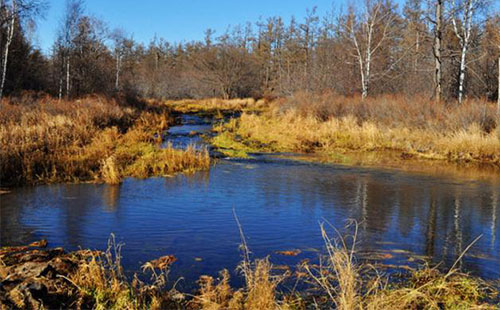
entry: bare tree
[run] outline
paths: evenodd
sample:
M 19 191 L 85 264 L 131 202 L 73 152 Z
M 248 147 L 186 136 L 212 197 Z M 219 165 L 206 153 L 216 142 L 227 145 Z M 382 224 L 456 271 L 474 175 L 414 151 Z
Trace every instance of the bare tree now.
M 227 45 L 222 42 L 216 46 L 199 52 L 193 57 L 195 70 L 197 73 L 197 78 L 203 83 L 210 86 L 213 89 L 213 93 L 221 96 L 226 99 L 235 97 L 250 96 L 251 86 L 258 81 L 254 59 L 248 53 L 245 49 L 235 46 Z
M 24 18 L 32 21 L 42 13 L 46 6 L 44 1 L 38 0 L 11 0 L 10 1 L 1 0 L 0 5 L 0 28 L 3 28 L 6 24 L 6 41 L 4 45 L 4 49 L 2 55 L 2 62 L 1 60 L 2 71 L 0 85 L 0 98 L 4 97 L 3 96 L 6 78 L 7 69 L 10 45 L 11 45 L 16 25 L 20 23 Z
M 113 41 L 115 64 L 115 90 L 120 90 L 120 77 L 122 65 L 122 60 L 125 54 L 126 49 L 125 47 L 127 39 L 126 39 L 124 29 L 115 29 L 111 35 Z
M 7 14 L 10 15 L 10 18 L 7 29 L 7 37 L 4 49 L 3 57 L 2 62 L 2 74 L 0 88 L 0 100 L 3 96 L 3 92 L 5 83 L 7 67 L 9 51 L 9 48 L 13 37 L 17 10 L 16 5 L 16 0 L 11 0 L 11 8 Z M 2 7 L 4 7 L 4 1 L 2 1 Z
M 473 25 L 473 19 L 475 11 L 480 3 L 481 0 L 459 0 L 459 2 L 452 0 L 451 15 L 451 20 L 453 25 L 453 29 L 456 36 L 458 38 L 461 50 L 460 53 L 460 58 L 458 92 L 458 102 L 462 104 L 464 92 L 464 83 L 466 67 L 466 58 L 469 47 L 471 43 L 471 33 Z
M 435 84 L 434 89 L 434 98 L 437 103 L 442 100 L 443 89 L 442 74 L 442 65 L 443 61 L 442 56 L 442 41 L 443 37 L 444 17 L 444 0 L 433 0 L 428 4 L 429 8 L 434 8 L 434 17 L 431 17 L 431 13 L 427 15 L 427 20 L 433 24 L 433 47 L 434 69 L 434 80 Z
M 394 29 L 393 24 L 395 20 L 395 16 L 392 11 L 391 7 L 386 7 L 385 2 L 379 1 L 373 2 L 370 0 L 365 0 L 364 11 L 360 17 L 356 15 L 352 7 L 344 21 L 341 21 L 341 34 L 345 36 L 351 43 L 354 51 L 351 55 L 358 62 L 361 81 L 362 98 L 366 98 L 369 92 L 370 84 L 372 77 L 372 64 L 374 55 L 391 36 Z
M 66 0 L 66 11 L 60 27 L 58 38 L 56 44 L 60 50 L 61 58 L 61 70 L 59 78 L 59 99 L 61 99 L 63 94 L 63 82 L 65 77 L 66 87 L 65 86 L 66 93 L 66 97 L 70 97 L 70 84 L 71 76 L 70 71 L 71 53 L 74 46 L 74 40 L 77 34 L 79 21 L 83 14 L 83 0 Z

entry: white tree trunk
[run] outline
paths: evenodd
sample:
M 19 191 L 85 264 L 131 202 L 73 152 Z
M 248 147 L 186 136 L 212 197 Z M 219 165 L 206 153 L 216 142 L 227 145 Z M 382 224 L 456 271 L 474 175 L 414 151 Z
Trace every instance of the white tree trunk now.
M 59 102 L 62 98 L 63 86 L 63 77 L 62 72 L 60 72 L 59 81 L 59 89 L 58 96 Z
M 464 84 L 465 72 L 466 66 L 466 62 L 465 64 L 466 59 L 467 45 L 464 44 L 462 47 L 461 54 L 460 68 L 459 79 L 458 96 L 458 100 L 460 104 L 463 102 Z
M 437 0 L 435 10 L 435 19 L 434 42 L 434 48 L 435 72 L 434 76 L 435 80 L 435 99 L 438 103 L 441 99 L 442 95 L 442 70 L 441 65 L 442 61 L 441 56 L 441 51 L 442 29 L 442 22 L 443 16 L 442 12 L 443 8 L 443 0 Z
M 469 44 L 470 44 L 470 38 L 472 26 L 472 20 L 474 8 L 474 2 L 477 0 L 467 0 L 464 9 L 463 20 L 461 21 L 460 30 L 458 28 L 456 15 L 452 19 L 453 27 L 455 34 L 459 40 L 461 48 L 461 52 L 459 72 L 458 99 L 460 105 L 463 101 L 464 93 L 464 84 L 466 65 L 466 56 Z M 455 5 L 455 1 L 453 1 L 453 10 L 459 13 L 460 9 Z
M 10 18 L 11 18 L 7 31 L 7 40 L 5 45 L 2 66 L 2 75 L 0 87 L 0 99 L 3 98 L 3 93 L 5 84 L 7 67 L 8 61 L 9 48 L 13 38 L 15 24 L 16 8 L 16 1 L 12 0 L 12 11 L 10 12 L 11 16 Z
M 500 117 L 500 56 L 498 59 L 498 82 L 497 99 L 497 113 Z
M 70 92 L 70 63 L 69 56 L 67 56 L 66 59 L 66 98 L 69 98 Z
M 366 98 L 368 95 L 369 86 L 370 80 L 370 72 L 372 56 L 372 36 L 374 25 L 374 21 L 376 18 L 376 14 L 372 21 L 368 24 L 368 36 L 366 53 L 365 68 L 366 69 L 364 83 L 363 87 L 362 98 Z
M 116 68 L 115 85 L 115 89 L 118 90 L 119 90 L 119 82 L 121 67 L 121 62 L 122 56 L 118 53 L 117 52 L 116 61 Z

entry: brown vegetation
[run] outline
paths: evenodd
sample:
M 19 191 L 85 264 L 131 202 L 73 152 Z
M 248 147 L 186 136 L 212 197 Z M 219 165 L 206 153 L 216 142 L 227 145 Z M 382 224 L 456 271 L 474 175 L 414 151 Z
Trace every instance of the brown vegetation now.
M 217 116 L 220 116 L 225 113 L 244 112 L 242 111 L 251 112 L 261 111 L 268 108 L 268 101 L 263 99 L 257 100 L 252 98 L 232 99 L 208 98 L 209 99 L 191 100 L 193 99 L 175 100 L 168 100 L 164 103 L 175 111 L 182 113 L 198 113 L 209 114 Z
M 417 270 L 411 269 L 406 276 L 397 280 L 385 276 L 372 265 L 356 260 L 355 238 L 331 237 L 322 226 L 322 232 L 327 253 L 321 256 L 319 265 L 304 261 L 297 267 L 295 272 L 276 273 L 268 258 L 250 260 L 248 249 L 244 250 L 243 260 L 239 267 L 244 280 L 244 286 L 240 288 L 231 288 L 228 270 L 223 270 L 217 280 L 209 276 L 202 276 L 199 281 L 200 290 L 193 296 L 180 293 L 168 279 L 169 270 L 177 259 L 171 254 L 143 264 L 143 271 L 152 274 L 151 282 L 147 284 L 140 281 L 135 275 L 131 281 L 124 276 L 121 264 L 120 245 L 115 243 L 112 235 L 106 252 L 84 250 L 68 253 L 59 248 L 46 250 L 29 247 L 18 247 L 4 248 L 0 254 L 0 309 L 36 309 L 55 308 L 96 309 L 190 309 L 218 310 L 291 309 L 343 309 L 347 310 L 366 309 L 495 309 L 494 301 L 500 297 L 494 286 L 472 276 L 461 273 L 453 267 L 447 273 L 425 266 Z M 310 288 L 304 291 L 281 291 L 278 285 L 285 279 L 293 280 Z
M 494 105 L 486 101 L 474 100 L 465 101 L 462 105 L 437 103 L 419 98 L 408 99 L 403 97 L 386 96 L 365 99 L 326 95 L 319 96 L 300 93 L 288 98 L 275 101 L 268 112 L 259 114 L 245 113 L 239 118 L 219 127 L 220 135 L 214 139 L 214 144 L 222 148 L 237 149 L 251 152 L 257 150 L 288 151 L 323 154 L 329 156 L 334 160 L 342 153 L 349 157 L 349 152 L 399 152 L 401 158 L 420 158 L 464 162 L 485 163 L 500 167 L 500 129 Z
M 124 176 L 142 177 L 159 176 L 202 168 L 208 168 L 210 161 L 208 151 L 199 151 L 189 147 L 186 151 L 173 149 L 169 144 L 166 148 L 161 147 L 162 134 L 173 121 L 167 108 L 153 103 L 143 103 L 131 106 L 124 101 L 99 97 L 89 97 L 73 101 L 59 101 L 47 97 L 39 99 L 5 99 L 1 102 L 0 115 L 0 140 L 2 147 L 0 151 L 0 184 L 9 185 L 64 182 L 102 181 L 114 184 L 119 183 Z
M 150 284 L 143 283 L 135 276 L 132 282 L 127 281 L 122 269 L 120 252 L 121 244 L 116 244 L 112 235 L 106 252 L 83 250 L 67 253 L 60 248 L 46 250 L 28 249 L 21 247 L 14 247 L 0 254 L 0 280 L 2 285 L 0 289 L 0 309 L 150 309 L 180 309 L 180 304 L 184 299 L 184 295 L 179 293 L 173 288 L 166 289 L 167 280 L 170 264 L 159 266 L 145 264 L 152 275 L 152 280 Z

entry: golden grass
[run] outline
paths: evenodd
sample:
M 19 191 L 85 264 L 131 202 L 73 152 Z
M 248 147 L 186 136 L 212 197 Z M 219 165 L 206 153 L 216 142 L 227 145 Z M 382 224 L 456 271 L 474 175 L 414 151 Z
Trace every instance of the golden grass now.
M 135 275 L 132 282 L 128 282 L 123 272 L 121 261 L 121 244 L 116 244 L 113 234 L 111 236 L 108 243 L 108 248 L 106 252 L 102 253 L 91 253 L 85 261 L 79 265 L 77 270 L 66 278 L 71 284 L 77 288 L 76 304 L 78 309 L 86 309 L 88 308 L 104 310 L 109 309 L 154 309 L 179 308 L 178 304 L 184 300 L 184 296 L 178 292 L 173 288 L 167 289 L 168 275 L 171 264 L 165 264 L 161 266 L 154 265 L 150 263 L 146 263 L 143 269 L 152 271 L 152 283 L 148 284 L 142 283 Z
M 161 149 L 161 138 L 163 133 L 173 121 L 167 107 L 152 102 L 134 107 L 113 99 L 107 99 L 99 97 L 89 97 L 74 101 L 59 101 L 48 98 L 33 102 L 13 103 L 6 99 L 2 101 L 0 111 L 0 140 L 2 147 L 0 151 L 0 182 L 4 185 L 12 185 L 63 182 L 105 182 L 113 184 L 120 183 L 123 177 L 131 176 L 138 177 L 161 176 L 174 173 L 209 168 L 210 162 L 207 150 L 176 150 L 169 146 Z
M 268 106 L 268 102 L 263 99 L 256 100 L 252 98 L 232 99 L 209 98 L 198 100 L 193 99 L 177 100 L 170 100 L 163 102 L 177 112 L 186 113 L 204 113 L 222 116 L 220 113 L 246 111 L 260 111 L 266 109 Z
M 394 112 L 388 112 L 382 116 L 377 116 L 386 106 L 396 108 L 405 104 L 391 101 L 383 97 L 380 104 L 374 99 L 369 104 L 380 106 L 376 108 L 358 104 L 353 98 L 345 104 L 348 111 L 331 115 L 324 112 L 320 118 L 312 108 L 308 112 L 304 107 L 291 104 L 287 101 L 277 100 L 265 114 L 243 113 L 240 118 L 218 129 L 221 137 L 216 137 L 213 141 L 215 145 L 223 149 L 232 148 L 234 153 L 239 154 L 233 150 L 255 149 L 325 154 L 336 154 L 349 151 L 364 152 L 397 151 L 404 157 L 444 160 L 455 162 L 469 162 L 484 163 L 500 166 L 500 126 L 496 126 L 496 122 L 493 105 L 483 102 L 467 102 L 463 106 L 450 108 L 443 107 L 434 107 L 434 112 L 444 113 L 444 115 L 427 116 L 422 110 L 422 118 L 427 118 L 426 122 L 419 122 L 420 118 L 414 110 L 423 109 L 429 106 L 424 102 L 406 103 L 414 105 L 411 111 L 407 113 L 407 119 Z M 391 117 L 387 113 L 397 114 L 390 122 Z M 363 109 L 372 109 L 372 112 L 362 112 Z M 476 116 L 465 119 L 468 114 Z M 230 143 L 231 139 L 239 143 Z M 375 116 L 359 116 L 367 114 Z

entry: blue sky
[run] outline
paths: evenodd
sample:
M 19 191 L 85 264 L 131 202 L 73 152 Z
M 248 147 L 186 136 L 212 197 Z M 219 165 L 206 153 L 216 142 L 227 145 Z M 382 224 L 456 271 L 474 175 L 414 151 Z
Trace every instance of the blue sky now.
M 87 13 L 91 14 L 107 22 L 110 29 L 121 27 L 138 42 L 147 43 L 156 35 L 158 38 L 162 37 L 170 42 L 183 42 L 203 39 L 205 29 L 211 28 L 216 30 L 216 36 L 220 35 L 231 25 L 244 24 L 248 21 L 253 23 L 261 17 L 282 16 L 287 22 L 293 15 L 300 21 L 305 16 L 307 8 L 317 7 L 319 16 L 323 16 L 334 7 L 337 10 L 345 7 L 349 4 L 360 0 L 138 0 L 85 0 Z M 57 29 L 65 8 L 65 0 L 47 0 L 49 5 L 45 18 L 38 21 L 38 27 L 33 42 L 45 52 L 49 52 L 55 38 Z M 493 10 L 499 9 L 500 5 L 498 0 L 492 0 Z M 403 0 L 395 0 L 402 6 Z
M 133 36 L 136 41 L 147 43 L 155 36 L 162 37 L 171 42 L 179 42 L 203 39 L 205 29 L 211 28 L 216 30 L 216 36 L 222 34 L 229 25 L 243 24 L 248 21 L 255 22 L 261 17 L 281 16 L 288 20 L 292 15 L 300 20 L 305 16 L 306 8 L 318 7 L 320 17 L 333 6 L 339 7 L 345 4 L 344 0 L 336 0 L 334 5 L 332 0 L 211 0 L 141 0 L 85 0 L 86 11 L 105 21 L 111 29 L 120 27 Z M 55 38 L 57 29 L 65 8 L 65 0 L 48 0 L 49 6 L 45 19 L 39 20 L 34 43 L 41 48 L 44 52 L 48 52 Z

